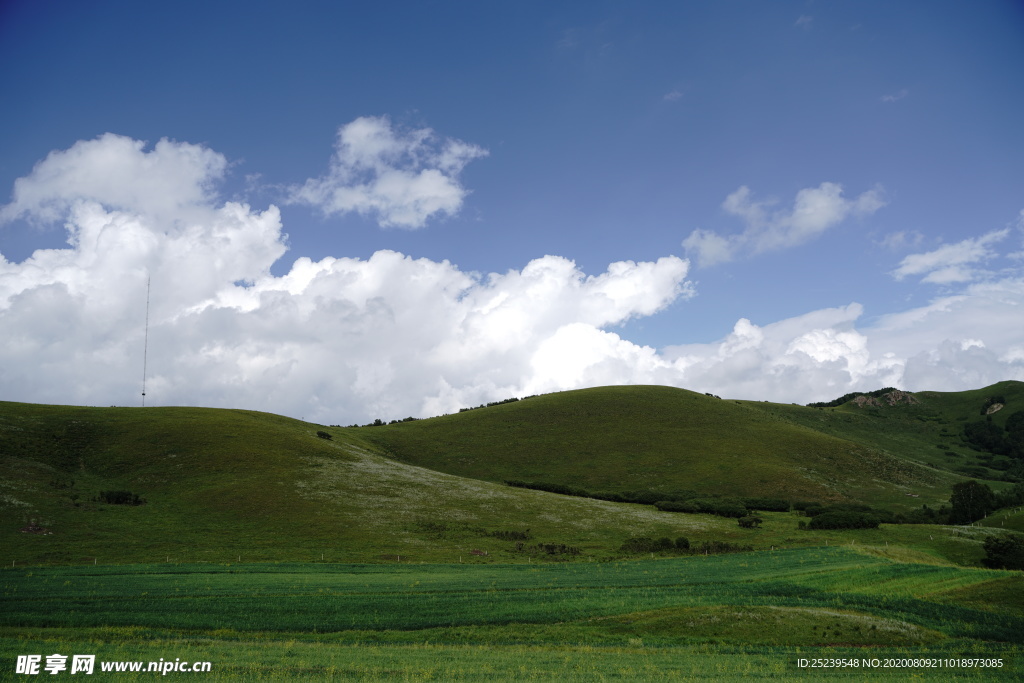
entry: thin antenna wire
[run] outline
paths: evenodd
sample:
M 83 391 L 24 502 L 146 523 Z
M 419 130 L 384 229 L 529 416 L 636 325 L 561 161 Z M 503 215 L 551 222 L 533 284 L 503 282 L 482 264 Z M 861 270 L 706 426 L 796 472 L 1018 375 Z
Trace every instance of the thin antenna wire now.
M 144 348 L 144 363 L 142 383 L 142 407 L 145 407 L 145 399 L 146 393 L 145 388 L 147 371 L 148 351 L 148 324 L 149 316 L 150 294 L 150 289 L 151 277 L 147 276 L 147 291 L 146 314 L 145 325 Z

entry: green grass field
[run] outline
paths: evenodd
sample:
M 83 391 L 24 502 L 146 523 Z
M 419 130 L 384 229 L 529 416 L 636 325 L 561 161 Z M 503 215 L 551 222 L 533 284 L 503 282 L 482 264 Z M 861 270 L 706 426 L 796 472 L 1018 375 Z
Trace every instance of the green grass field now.
M 410 680 L 712 680 L 752 674 L 783 679 L 814 674 L 795 668 L 798 657 L 886 658 L 891 657 L 1002 657 L 1002 670 L 959 669 L 942 672 L 946 676 L 1012 680 L 1020 675 L 1018 660 L 1024 638 L 1024 576 L 1011 572 L 898 562 L 845 548 L 808 548 L 798 550 L 646 561 L 528 565 L 339 565 L 333 564 L 151 565 L 8 569 L 0 573 L 5 608 L 0 618 L 0 648 L 8 662 L 20 653 L 95 653 L 99 660 L 164 660 L 211 661 L 213 679 Z M 838 676 L 907 677 L 908 670 L 839 672 Z

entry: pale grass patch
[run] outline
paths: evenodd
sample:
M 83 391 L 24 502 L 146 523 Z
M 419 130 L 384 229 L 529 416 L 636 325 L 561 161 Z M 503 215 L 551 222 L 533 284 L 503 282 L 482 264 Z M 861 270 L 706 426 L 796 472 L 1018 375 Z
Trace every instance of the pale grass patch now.
M 25 502 L 6 494 L 0 494 L 0 503 L 11 506 L 16 507 L 24 507 L 28 508 L 32 507 L 30 503 Z
M 864 545 L 858 544 L 851 547 L 855 552 L 903 563 L 924 564 L 939 566 L 954 567 L 958 565 L 950 561 L 930 554 L 926 552 L 898 546 L 896 545 L 886 546 Z
M 604 526 L 635 528 L 639 534 L 653 526 L 672 525 L 682 532 L 731 529 L 726 521 L 701 519 L 695 516 L 661 512 L 650 506 L 634 505 L 580 498 L 518 488 L 451 475 L 391 460 L 349 443 L 341 448 L 348 456 L 345 460 L 322 456 L 306 456 L 300 459 L 307 468 L 295 485 L 300 496 L 312 500 L 332 502 L 348 510 L 360 510 L 360 521 L 373 526 L 393 526 L 395 519 L 410 522 L 421 517 L 449 521 L 471 521 L 480 517 L 500 517 L 526 523 L 531 518 L 572 530 L 587 530 Z
M 838 618 L 851 625 L 860 625 L 869 628 L 873 627 L 880 632 L 919 638 L 946 638 L 940 632 L 913 624 L 908 622 L 878 617 L 861 613 L 829 609 L 825 608 L 768 606 L 768 609 L 784 613 L 793 613 L 797 612 L 819 616 L 826 616 Z

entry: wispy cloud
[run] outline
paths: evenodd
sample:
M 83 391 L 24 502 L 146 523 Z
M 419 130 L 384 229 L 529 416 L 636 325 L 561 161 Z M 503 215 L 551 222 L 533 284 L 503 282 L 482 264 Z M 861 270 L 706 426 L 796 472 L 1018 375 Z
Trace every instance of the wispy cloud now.
M 883 95 L 880 99 L 881 101 L 889 103 L 898 101 L 908 96 L 910 92 L 905 88 L 904 88 L 895 93 Z
M 798 191 L 791 210 L 772 210 L 775 200 L 754 201 L 749 187 L 743 186 L 728 196 L 721 206 L 727 213 L 740 217 L 747 224 L 743 233 L 724 236 L 710 231 L 696 230 L 683 242 L 683 246 L 697 257 L 703 267 L 732 260 L 742 255 L 754 254 L 797 246 L 813 240 L 826 230 L 838 224 L 851 215 L 870 215 L 885 205 L 880 187 L 869 190 L 853 199 L 844 199 L 841 184 L 826 182 L 815 188 L 806 188 Z
M 664 95 L 663 98 L 666 101 L 677 101 L 683 97 L 683 93 L 679 90 L 672 90 Z
M 957 243 L 944 245 L 930 252 L 907 255 L 891 274 L 897 281 L 909 276 L 923 275 L 922 282 L 937 284 L 946 284 L 970 282 L 978 278 L 981 273 L 977 266 L 997 255 L 992 246 L 1006 238 L 1011 233 L 1009 229 L 996 230 L 976 238 L 967 239 Z
M 814 20 L 812 16 L 808 15 L 800 15 L 796 21 L 795 20 L 794 26 L 805 30 L 809 30 L 812 28 Z
M 488 152 L 481 147 L 451 138 L 439 139 L 431 129 L 402 130 L 392 125 L 388 116 L 359 118 L 339 128 L 336 150 L 327 174 L 290 189 L 288 201 L 319 207 L 326 215 L 353 213 L 373 216 L 381 227 L 422 228 L 430 218 L 440 214 L 451 216 L 458 213 L 468 192 L 459 182 L 458 177 L 465 165 L 477 158 L 487 156 Z
M 897 251 L 919 247 L 924 239 L 924 235 L 920 231 L 912 230 L 910 231 L 899 231 L 888 234 L 880 240 L 876 240 L 876 244 L 880 246 L 893 251 Z

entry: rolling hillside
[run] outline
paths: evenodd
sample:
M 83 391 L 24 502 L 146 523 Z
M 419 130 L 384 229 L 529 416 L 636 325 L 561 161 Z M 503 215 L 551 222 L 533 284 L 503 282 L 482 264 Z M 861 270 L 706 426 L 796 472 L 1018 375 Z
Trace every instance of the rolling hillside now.
M 572 497 L 505 486 L 504 478 L 571 484 L 594 490 L 656 489 L 825 501 L 858 501 L 895 508 L 947 502 L 952 484 L 964 478 L 949 469 L 935 443 L 986 394 L 922 396 L 921 405 L 879 409 L 876 416 L 847 406 L 825 409 L 730 401 L 665 387 L 610 387 L 548 395 L 443 417 L 377 427 L 335 428 L 252 411 L 189 408 L 88 408 L 0 402 L 0 562 L 65 564 L 183 561 L 514 562 L 617 557 L 627 537 L 688 537 L 692 542 L 719 541 L 762 548 L 855 542 L 929 561 L 978 562 L 986 529 L 952 534 L 910 525 L 846 532 L 798 531 L 795 513 L 765 513 L 762 528 L 741 530 L 734 520 L 706 515 L 660 512 L 653 507 Z M 125 491 L 146 501 L 141 505 L 111 504 L 101 492 Z M 999 387 L 1016 406 L 1020 385 Z M 977 457 L 960 445 L 964 460 Z
M 943 502 L 959 476 L 901 457 L 901 453 L 838 431 L 830 434 L 816 425 L 819 410 L 724 400 L 676 388 L 657 386 L 625 386 L 589 389 L 551 394 L 432 419 L 359 429 L 358 433 L 397 460 L 457 475 L 498 482 L 513 479 L 570 485 L 596 491 L 619 491 L 649 488 L 663 491 L 692 490 L 702 495 L 776 496 L 793 500 L 856 501 L 888 505 Z M 808 415 L 802 422 L 791 415 L 794 410 Z
M 662 513 L 650 507 L 577 499 L 453 476 L 386 459 L 348 430 L 331 429 L 333 440 L 316 437 L 323 427 L 273 415 L 245 411 L 190 408 L 86 408 L 0 403 L 0 544 L 3 563 L 35 563 L 312 560 L 341 561 L 491 561 L 498 558 L 527 562 L 537 544 L 571 544 L 585 552 L 610 552 L 635 533 L 729 539 L 738 533 L 734 522 L 716 517 Z M 102 491 L 127 490 L 147 500 L 142 506 L 112 505 L 95 500 Z M 522 536 L 526 550 L 514 554 L 516 535 Z

